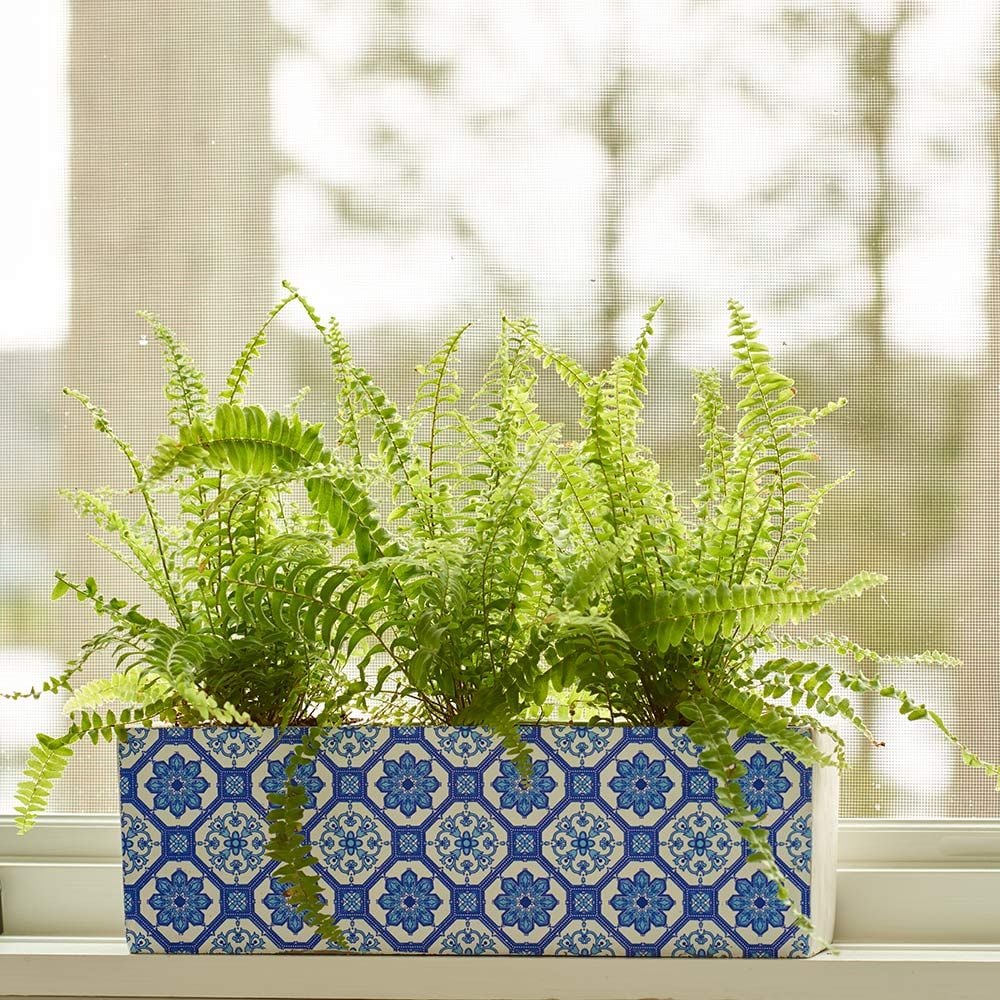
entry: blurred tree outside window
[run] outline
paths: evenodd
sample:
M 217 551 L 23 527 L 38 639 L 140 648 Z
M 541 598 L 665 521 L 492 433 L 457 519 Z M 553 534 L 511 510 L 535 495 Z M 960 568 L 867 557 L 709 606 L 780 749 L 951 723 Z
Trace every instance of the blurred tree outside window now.
M 10 115 L 0 188 L 6 232 L 0 281 L 6 308 L 0 334 L 0 402 L 6 429 L 0 449 L 0 687 L 15 688 L 53 672 L 91 627 L 85 608 L 48 602 L 52 569 L 97 576 L 107 591 L 139 599 L 56 494 L 60 487 L 114 483 L 123 470 L 58 387 L 68 383 L 92 395 L 142 451 L 165 429 L 158 359 L 133 312 L 152 309 L 183 337 L 214 379 L 289 278 L 348 330 L 360 359 L 403 398 L 414 390 L 414 367 L 449 328 L 476 321 L 462 364 L 470 379 L 482 366 L 501 313 L 533 316 L 546 334 L 596 370 L 630 342 L 649 303 L 663 294 L 646 433 L 660 463 L 681 490 L 689 489 L 697 461 L 689 369 L 727 361 L 725 300 L 733 295 L 749 308 L 810 404 L 845 394 L 849 411 L 823 429 L 822 476 L 859 469 L 852 483 L 831 497 L 815 552 L 816 582 L 866 567 L 890 574 L 890 587 L 828 620 L 887 653 L 936 646 L 966 660 L 959 672 L 900 666 L 897 679 L 941 712 L 982 755 L 1000 758 L 1000 528 L 994 456 L 1000 442 L 1000 5 L 929 2 L 634 2 L 379 0 L 366 5 L 322 0 L 53 2 L 9 11 L 0 67 Z M 842 792 L 843 817 L 999 817 L 1000 799 L 981 777 L 966 774 L 934 732 L 868 705 L 885 750 L 857 746 Z M 307 383 L 306 415 L 328 420 L 326 360 L 310 331 L 289 313 L 262 366 L 256 401 L 275 406 Z M 103 746 L 79 757 L 53 801 L 58 812 L 112 812 L 116 807 L 113 755 Z M 0 706 L 0 813 L 7 808 L 32 734 L 54 723 L 59 705 Z M 544 383 L 546 415 L 573 421 L 558 386 Z

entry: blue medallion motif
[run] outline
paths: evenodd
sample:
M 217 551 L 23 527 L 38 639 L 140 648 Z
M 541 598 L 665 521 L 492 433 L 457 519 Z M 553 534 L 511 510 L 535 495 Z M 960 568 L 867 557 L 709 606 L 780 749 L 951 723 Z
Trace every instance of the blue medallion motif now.
M 517 926 L 522 933 L 528 934 L 537 926 L 550 926 L 550 912 L 557 904 L 556 897 L 549 892 L 550 880 L 545 877 L 537 877 L 526 867 L 514 878 L 506 877 L 501 880 L 502 893 L 495 898 L 495 906 L 503 913 L 502 922 L 505 927 Z
M 736 882 L 736 893 L 728 899 L 728 905 L 737 913 L 736 926 L 743 928 L 750 927 L 757 935 L 763 935 L 771 928 L 778 928 L 784 926 L 784 914 L 789 908 L 789 904 L 778 899 L 778 886 L 776 882 L 768 879 L 762 871 L 755 871 L 750 879 L 738 878 Z
M 179 818 L 188 810 L 197 810 L 202 808 L 201 796 L 208 788 L 208 782 L 201 775 L 201 760 L 187 761 L 177 752 L 171 755 L 167 761 L 157 760 L 153 762 L 153 776 L 145 782 L 145 788 L 155 794 L 154 807 L 160 810 L 168 810 L 173 817 Z
M 520 816 L 527 817 L 535 809 L 549 809 L 548 795 L 555 789 L 555 781 L 548 773 L 548 762 L 539 760 L 532 763 L 530 775 L 524 778 L 515 763 L 509 760 L 501 760 L 500 765 L 500 775 L 492 783 L 493 790 L 501 792 L 500 805 L 502 809 L 515 809 Z
M 602 812 L 591 811 L 582 806 L 578 811 L 564 814 L 559 818 L 551 838 L 551 849 L 561 869 L 581 875 L 588 875 L 607 868 L 614 854 L 617 843 L 610 822 Z
M 611 789 L 618 793 L 617 804 L 620 809 L 632 809 L 638 816 L 643 817 L 652 809 L 664 809 L 666 804 L 665 794 L 673 788 L 673 782 L 665 773 L 665 762 L 661 760 L 650 760 L 646 753 L 639 751 L 631 761 L 622 760 L 617 763 L 617 775 L 609 781 Z
M 204 879 L 199 877 L 190 877 L 178 868 L 170 877 L 158 877 L 155 881 L 156 893 L 150 897 L 150 904 L 157 913 L 157 925 L 162 926 L 170 926 L 179 934 L 185 933 L 190 926 L 203 926 L 205 922 L 205 910 L 212 904 L 209 896 L 204 893 Z
M 440 781 L 431 774 L 432 765 L 430 760 L 417 761 L 413 754 L 407 750 L 397 761 L 388 760 L 384 762 L 384 775 L 377 780 L 376 786 L 385 796 L 384 802 L 387 809 L 398 809 L 407 817 L 412 817 L 418 809 L 432 809 L 431 793 L 440 788 Z
M 303 930 L 305 923 L 303 916 L 289 901 L 285 894 L 290 885 L 276 878 L 270 878 L 269 883 L 270 892 L 263 897 L 263 903 L 270 911 L 270 922 L 276 926 L 283 926 L 293 933 L 298 933 Z
M 349 808 L 346 813 L 340 813 L 327 820 L 317 842 L 319 850 L 328 866 L 350 876 L 375 869 L 386 843 L 378 825 L 370 815 Z
M 392 877 L 385 879 L 385 890 L 378 900 L 378 905 L 386 911 L 386 924 L 390 927 L 400 926 L 406 933 L 414 934 L 420 926 L 431 926 L 434 922 L 434 911 L 441 906 L 442 900 L 433 890 L 433 879 L 429 877 L 421 877 L 412 869 L 406 869 L 399 878 Z
M 306 792 L 305 808 L 316 809 L 316 795 L 326 786 L 321 778 L 316 775 L 316 762 L 310 761 L 296 766 L 293 778 L 293 784 L 303 787 Z M 263 790 L 270 795 L 279 794 L 284 791 L 287 781 L 287 768 L 295 752 L 289 752 L 283 760 L 270 760 L 267 767 L 268 775 L 261 783 Z
M 237 875 L 256 870 L 264 860 L 267 838 L 262 821 L 255 815 L 240 811 L 235 804 L 231 811 L 215 815 L 206 829 L 203 842 L 213 868 Z
M 784 809 L 783 796 L 791 787 L 789 779 L 783 775 L 783 762 L 779 760 L 769 760 L 759 750 L 752 755 L 743 775 L 737 780 L 750 809 L 761 816 L 770 809 Z
M 646 933 L 653 927 L 666 927 L 666 914 L 674 905 L 674 900 L 667 894 L 666 879 L 662 877 L 651 877 L 647 871 L 639 871 L 631 878 L 619 878 L 617 883 L 618 893 L 611 898 L 611 905 L 619 914 L 618 921 L 619 927 L 634 927 L 637 932 Z
M 720 816 L 699 810 L 693 813 L 680 814 L 673 823 L 667 843 L 670 854 L 679 870 L 695 876 L 703 876 L 722 870 L 728 862 L 733 845 L 732 826 Z
M 497 829 L 488 817 L 468 808 L 460 813 L 446 816 L 437 830 L 434 838 L 429 843 L 434 849 L 443 868 L 466 876 L 488 870 L 492 865 L 498 849 Z

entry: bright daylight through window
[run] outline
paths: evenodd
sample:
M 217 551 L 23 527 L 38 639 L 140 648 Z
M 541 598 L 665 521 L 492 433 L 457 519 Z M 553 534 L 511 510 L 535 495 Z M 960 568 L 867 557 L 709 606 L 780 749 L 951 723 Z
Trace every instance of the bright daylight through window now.
M 59 387 L 74 385 L 107 409 L 143 455 L 166 428 L 159 355 L 134 311 L 151 309 L 177 332 L 215 382 L 289 279 L 343 326 L 358 358 L 397 399 L 413 396 L 416 366 L 460 323 L 474 321 L 461 362 L 470 373 L 483 371 L 501 315 L 534 317 L 544 335 L 596 373 L 636 337 L 645 311 L 660 296 L 644 437 L 677 489 L 690 496 L 699 461 L 689 369 L 716 364 L 728 372 L 726 298 L 743 302 L 807 407 L 846 395 L 849 407 L 817 429 L 824 480 L 862 470 L 827 500 L 813 564 L 816 584 L 838 581 L 863 568 L 888 574 L 888 587 L 826 613 L 823 625 L 890 655 L 937 648 L 965 661 L 958 670 L 902 662 L 885 676 L 937 709 L 962 740 L 987 760 L 1000 759 L 1000 520 L 995 487 L 1000 350 L 1000 12 L 990 3 L 641 3 L 524 1 L 327 3 L 322 0 L 257 0 L 242 4 L 164 5 L 157 33 L 124 6 L 46 3 L 7 10 L 0 42 L 0 83 L 9 95 L 0 194 L 6 237 L 0 252 L 0 413 L 0 690 L 22 689 L 59 671 L 94 625 L 86 606 L 48 601 L 55 569 L 99 579 L 103 592 L 149 602 L 127 573 L 89 542 L 59 488 L 129 484 L 110 449 Z M 876 700 L 862 704 L 884 749 L 852 739 L 840 806 L 842 818 L 1000 818 L 1000 797 L 928 723 L 910 724 Z M 328 361 L 304 315 L 285 310 L 252 401 L 276 406 L 310 384 L 303 415 L 326 420 Z M 59 700 L 0 705 L 0 813 L 12 811 L 14 790 L 35 732 L 60 730 Z M 112 813 L 118 808 L 113 748 L 81 748 L 51 800 L 55 813 Z M 554 389 L 539 400 L 547 419 L 557 420 L 567 398 Z M 112 668 L 95 656 L 91 677 Z

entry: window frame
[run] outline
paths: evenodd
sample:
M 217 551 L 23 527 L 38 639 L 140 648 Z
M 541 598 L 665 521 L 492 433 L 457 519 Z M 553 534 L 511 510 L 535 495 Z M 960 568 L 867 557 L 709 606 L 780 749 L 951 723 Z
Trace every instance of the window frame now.
M 920 947 L 1000 946 L 1000 820 L 840 820 L 839 829 L 836 942 L 853 947 L 897 946 Z M 43 816 L 28 836 L 18 836 L 11 816 L 0 816 L 0 883 L 7 935 L 34 937 L 123 937 L 120 876 L 119 819 L 113 814 Z

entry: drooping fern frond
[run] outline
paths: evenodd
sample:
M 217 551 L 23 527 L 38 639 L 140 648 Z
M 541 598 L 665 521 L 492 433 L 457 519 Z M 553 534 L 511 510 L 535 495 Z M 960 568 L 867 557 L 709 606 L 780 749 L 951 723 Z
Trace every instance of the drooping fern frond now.
M 302 741 L 293 749 L 286 763 L 285 784 L 279 791 L 267 794 L 271 807 L 268 816 L 267 855 L 278 863 L 272 875 L 283 885 L 283 892 L 290 906 L 301 915 L 306 922 L 318 932 L 323 940 L 343 950 L 349 950 L 346 938 L 329 913 L 321 882 L 314 870 L 315 861 L 302 825 L 308 794 L 304 786 L 296 780 L 301 768 L 314 760 L 320 749 L 320 727 L 304 730 Z
M 0 691 L 0 699 L 15 701 L 26 699 L 39 700 L 43 695 L 74 691 L 69 681 L 72 677 L 80 671 L 82 665 L 78 663 L 71 663 L 67 668 L 58 674 L 51 676 L 45 680 L 21 691 Z
M 726 810 L 728 821 L 736 826 L 740 836 L 750 847 L 749 861 L 760 868 L 768 878 L 776 884 L 778 898 L 790 910 L 791 902 L 785 880 L 775 860 L 766 829 L 760 825 L 760 818 L 748 806 L 738 781 L 747 770 L 733 749 L 735 739 L 748 733 L 750 729 L 745 717 L 737 715 L 735 722 L 727 706 L 721 706 L 707 699 L 690 701 L 680 707 L 689 720 L 688 735 L 699 747 L 699 762 L 717 782 L 716 793 L 720 805 Z M 815 933 L 811 921 L 800 913 L 796 915 L 796 924 L 809 933 Z
M 844 636 L 826 632 L 808 636 L 800 636 L 787 633 L 772 634 L 767 643 L 762 643 L 761 648 L 765 649 L 792 648 L 799 650 L 825 649 L 852 658 L 858 662 L 872 661 L 884 666 L 899 666 L 915 664 L 955 668 L 963 666 L 961 660 L 937 650 L 930 650 L 903 656 L 886 656 L 859 644 Z
M 839 682 L 848 690 L 859 694 L 870 693 L 897 703 L 899 713 L 910 721 L 929 720 L 958 751 L 964 764 L 974 769 L 981 770 L 995 779 L 997 789 L 1000 790 L 1000 764 L 984 760 L 954 734 L 938 713 L 921 703 L 914 702 L 904 690 L 882 681 L 877 677 L 849 671 L 840 671 L 837 675 Z
M 27 832 L 35 823 L 47 805 L 54 784 L 61 777 L 73 755 L 73 745 L 84 739 L 90 739 L 92 743 L 125 738 L 125 726 L 130 725 L 150 725 L 167 705 L 153 704 L 135 712 L 127 708 L 117 715 L 111 711 L 104 715 L 80 712 L 65 734 L 54 738 L 41 733 L 30 750 L 23 777 L 14 794 L 15 807 L 14 814 L 15 828 L 22 834 Z

